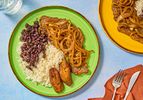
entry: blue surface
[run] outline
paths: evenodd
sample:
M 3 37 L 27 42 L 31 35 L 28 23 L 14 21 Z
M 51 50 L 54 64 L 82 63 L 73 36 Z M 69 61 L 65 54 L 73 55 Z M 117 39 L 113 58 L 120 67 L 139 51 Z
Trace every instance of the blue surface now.
M 16 15 L 10 16 L 6 15 L 1 12 L 0 13 L 0 100 L 51 100 L 51 98 L 40 96 L 36 94 L 33 93 L 20 84 L 14 75 L 9 65 L 8 58 L 8 42 L 12 31 L 16 24 L 22 17 L 28 13 L 33 10 L 44 6 L 53 5 L 59 5 L 66 6 L 75 10 L 79 12 L 85 16 L 92 24 L 97 32 L 98 35 L 100 40 L 101 52 L 101 56 L 100 63 L 96 72 L 96 73 L 90 82 L 83 88 L 79 91 L 69 96 L 63 98 L 57 99 L 60 100 L 87 100 L 87 98 L 92 97 L 99 97 L 104 95 L 104 85 L 105 83 L 108 79 L 110 77 L 120 69 L 124 69 L 139 64 L 143 64 L 143 56 L 134 54 L 128 53 L 122 50 L 113 44 L 106 35 L 103 30 L 99 22 L 98 15 L 98 0 L 24 0 L 24 4 L 20 12 Z

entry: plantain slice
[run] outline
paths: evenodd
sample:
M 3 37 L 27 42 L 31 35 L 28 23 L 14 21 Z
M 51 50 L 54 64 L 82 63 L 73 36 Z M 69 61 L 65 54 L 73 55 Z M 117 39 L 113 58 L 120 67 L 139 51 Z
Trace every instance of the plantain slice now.
M 59 69 L 60 73 L 60 76 L 62 80 L 66 85 L 71 86 L 73 82 L 71 76 L 71 71 L 70 66 L 65 59 L 63 59 L 60 65 L 60 69 L 59 67 L 60 71 Z
M 59 74 L 58 70 L 56 68 L 52 68 L 49 70 L 50 80 L 51 84 L 54 88 L 54 89 L 57 93 L 61 92 L 64 88 L 64 86 Z

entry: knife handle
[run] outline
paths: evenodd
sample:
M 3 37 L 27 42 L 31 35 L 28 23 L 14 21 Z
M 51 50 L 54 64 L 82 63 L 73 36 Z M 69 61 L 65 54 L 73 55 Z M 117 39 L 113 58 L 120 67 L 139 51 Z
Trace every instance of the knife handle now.
M 126 100 L 129 93 L 127 90 L 125 97 L 124 96 L 124 100 Z
M 134 73 L 131 78 L 129 84 L 128 88 L 127 89 L 126 94 L 124 98 L 124 100 L 126 100 L 129 94 L 135 83 L 140 73 L 140 71 L 139 71 L 135 73 Z

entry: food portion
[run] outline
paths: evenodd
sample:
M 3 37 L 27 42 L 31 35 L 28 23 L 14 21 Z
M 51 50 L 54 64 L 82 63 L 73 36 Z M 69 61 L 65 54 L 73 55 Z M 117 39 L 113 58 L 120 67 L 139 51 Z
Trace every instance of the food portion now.
M 64 86 L 60 78 L 60 76 L 58 70 L 54 68 L 52 68 L 48 71 L 50 72 L 49 76 L 50 74 L 50 81 L 52 85 L 53 86 L 55 91 L 57 92 L 61 92 L 63 90 Z
M 42 16 L 38 22 L 38 20 L 36 21 L 31 25 L 27 23 L 25 26 L 25 29 L 22 30 L 20 40 L 20 45 L 18 51 L 21 59 L 19 60 L 24 71 L 27 79 L 42 85 L 46 87 L 50 87 L 52 86 L 57 93 L 62 92 L 64 88 L 64 84 L 70 86 L 75 82 L 72 79 L 72 73 L 79 75 L 88 73 L 88 68 L 87 61 L 90 55 L 90 51 L 84 49 L 83 46 L 84 41 L 84 37 L 80 29 L 73 25 L 69 20 L 50 17 L 46 16 Z
M 72 72 L 75 74 L 79 75 L 84 73 L 84 74 L 88 73 L 89 70 L 88 69 L 86 66 L 82 66 L 84 67 L 75 68 L 77 67 L 72 67 Z
M 40 18 L 40 28 L 41 32 L 46 34 L 53 45 L 61 50 L 62 50 L 66 57 L 65 57 L 68 62 L 70 63 L 71 67 L 76 68 L 74 67 L 78 68 L 87 67 L 87 61 L 89 57 L 90 53 L 90 51 L 85 50 L 83 47 L 84 38 L 82 33 L 80 29 L 73 25 L 70 21 L 65 19 L 53 18 L 45 16 L 44 16 Z
M 20 39 L 21 41 L 20 48 L 19 52 L 20 50 L 21 61 L 20 59 L 21 64 L 25 71 L 26 77 L 26 79 L 31 80 L 34 82 L 40 83 L 45 86 L 50 86 L 49 71 L 50 69 L 54 67 L 55 68 L 58 70 L 59 70 L 59 65 L 64 57 L 64 55 L 62 51 L 58 49 L 49 42 L 48 43 L 48 39 L 46 35 L 40 33 L 38 29 L 39 27 L 39 22 L 35 21 L 37 22 L 34 22 L 34 25 L 32 25 L 26 24 L 26 26 L 24 30 L 22 32 Z
M 139 41 L 137 42 L 143 43 L 143 1 L 141 0 L 112 0 L 112 9 L 115 21 L 118 23 L 118 28 L 117 26 L 118 31 L 123 33 L 129 36 L 134 40 Z
M 136 0 L 135 4 L 135 8 L 137 12 L 138 17 L 139 16 L 143 16 L 143 0 Z
M 22 31 L 22 34 L 20 39 L 23 44 L 21 47 L 21 52 L 20 56 L 22 57 L 23 61 L 25 61 L 30 65 L 26 67 L 29 68 L 31 70 L 33 69 L 30 67 L 36 67 L 36 63 L 37 63 L 39 59 L 39 55 L 40 53 L 45 51 L 45 46 L 48 42 L 48 39 L 46 35 L 42 34 L 41 35 L 38 31 L 39 26 L 39 22 L 37 21 L 35 21 L 33 26 L 32 26 L 28 24 L 25 25 L 26 28 Z
M 60 72 L 59 70 L 60 74 L 62 80 L 66 85 L 71 86 L 73 82 L 72 81 L 71 74 L 71 70 L 70 66 L 64 58 L 63 61 L 61 63 L 59 69 L 60 67 Z

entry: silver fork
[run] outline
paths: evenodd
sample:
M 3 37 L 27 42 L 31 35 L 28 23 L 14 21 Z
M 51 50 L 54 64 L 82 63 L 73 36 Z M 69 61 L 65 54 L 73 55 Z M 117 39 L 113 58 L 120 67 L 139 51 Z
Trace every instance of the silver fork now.
M 124 71 L 123 70 L 119 70 L 119 71 L 115 76 L 112 82 L 112 84 L 114 87 L 114 92 L 112 98 L 112 100 L 114 100 L 116 92 L 116 90 L 120 87 L 122 82 L 125 75 Z

